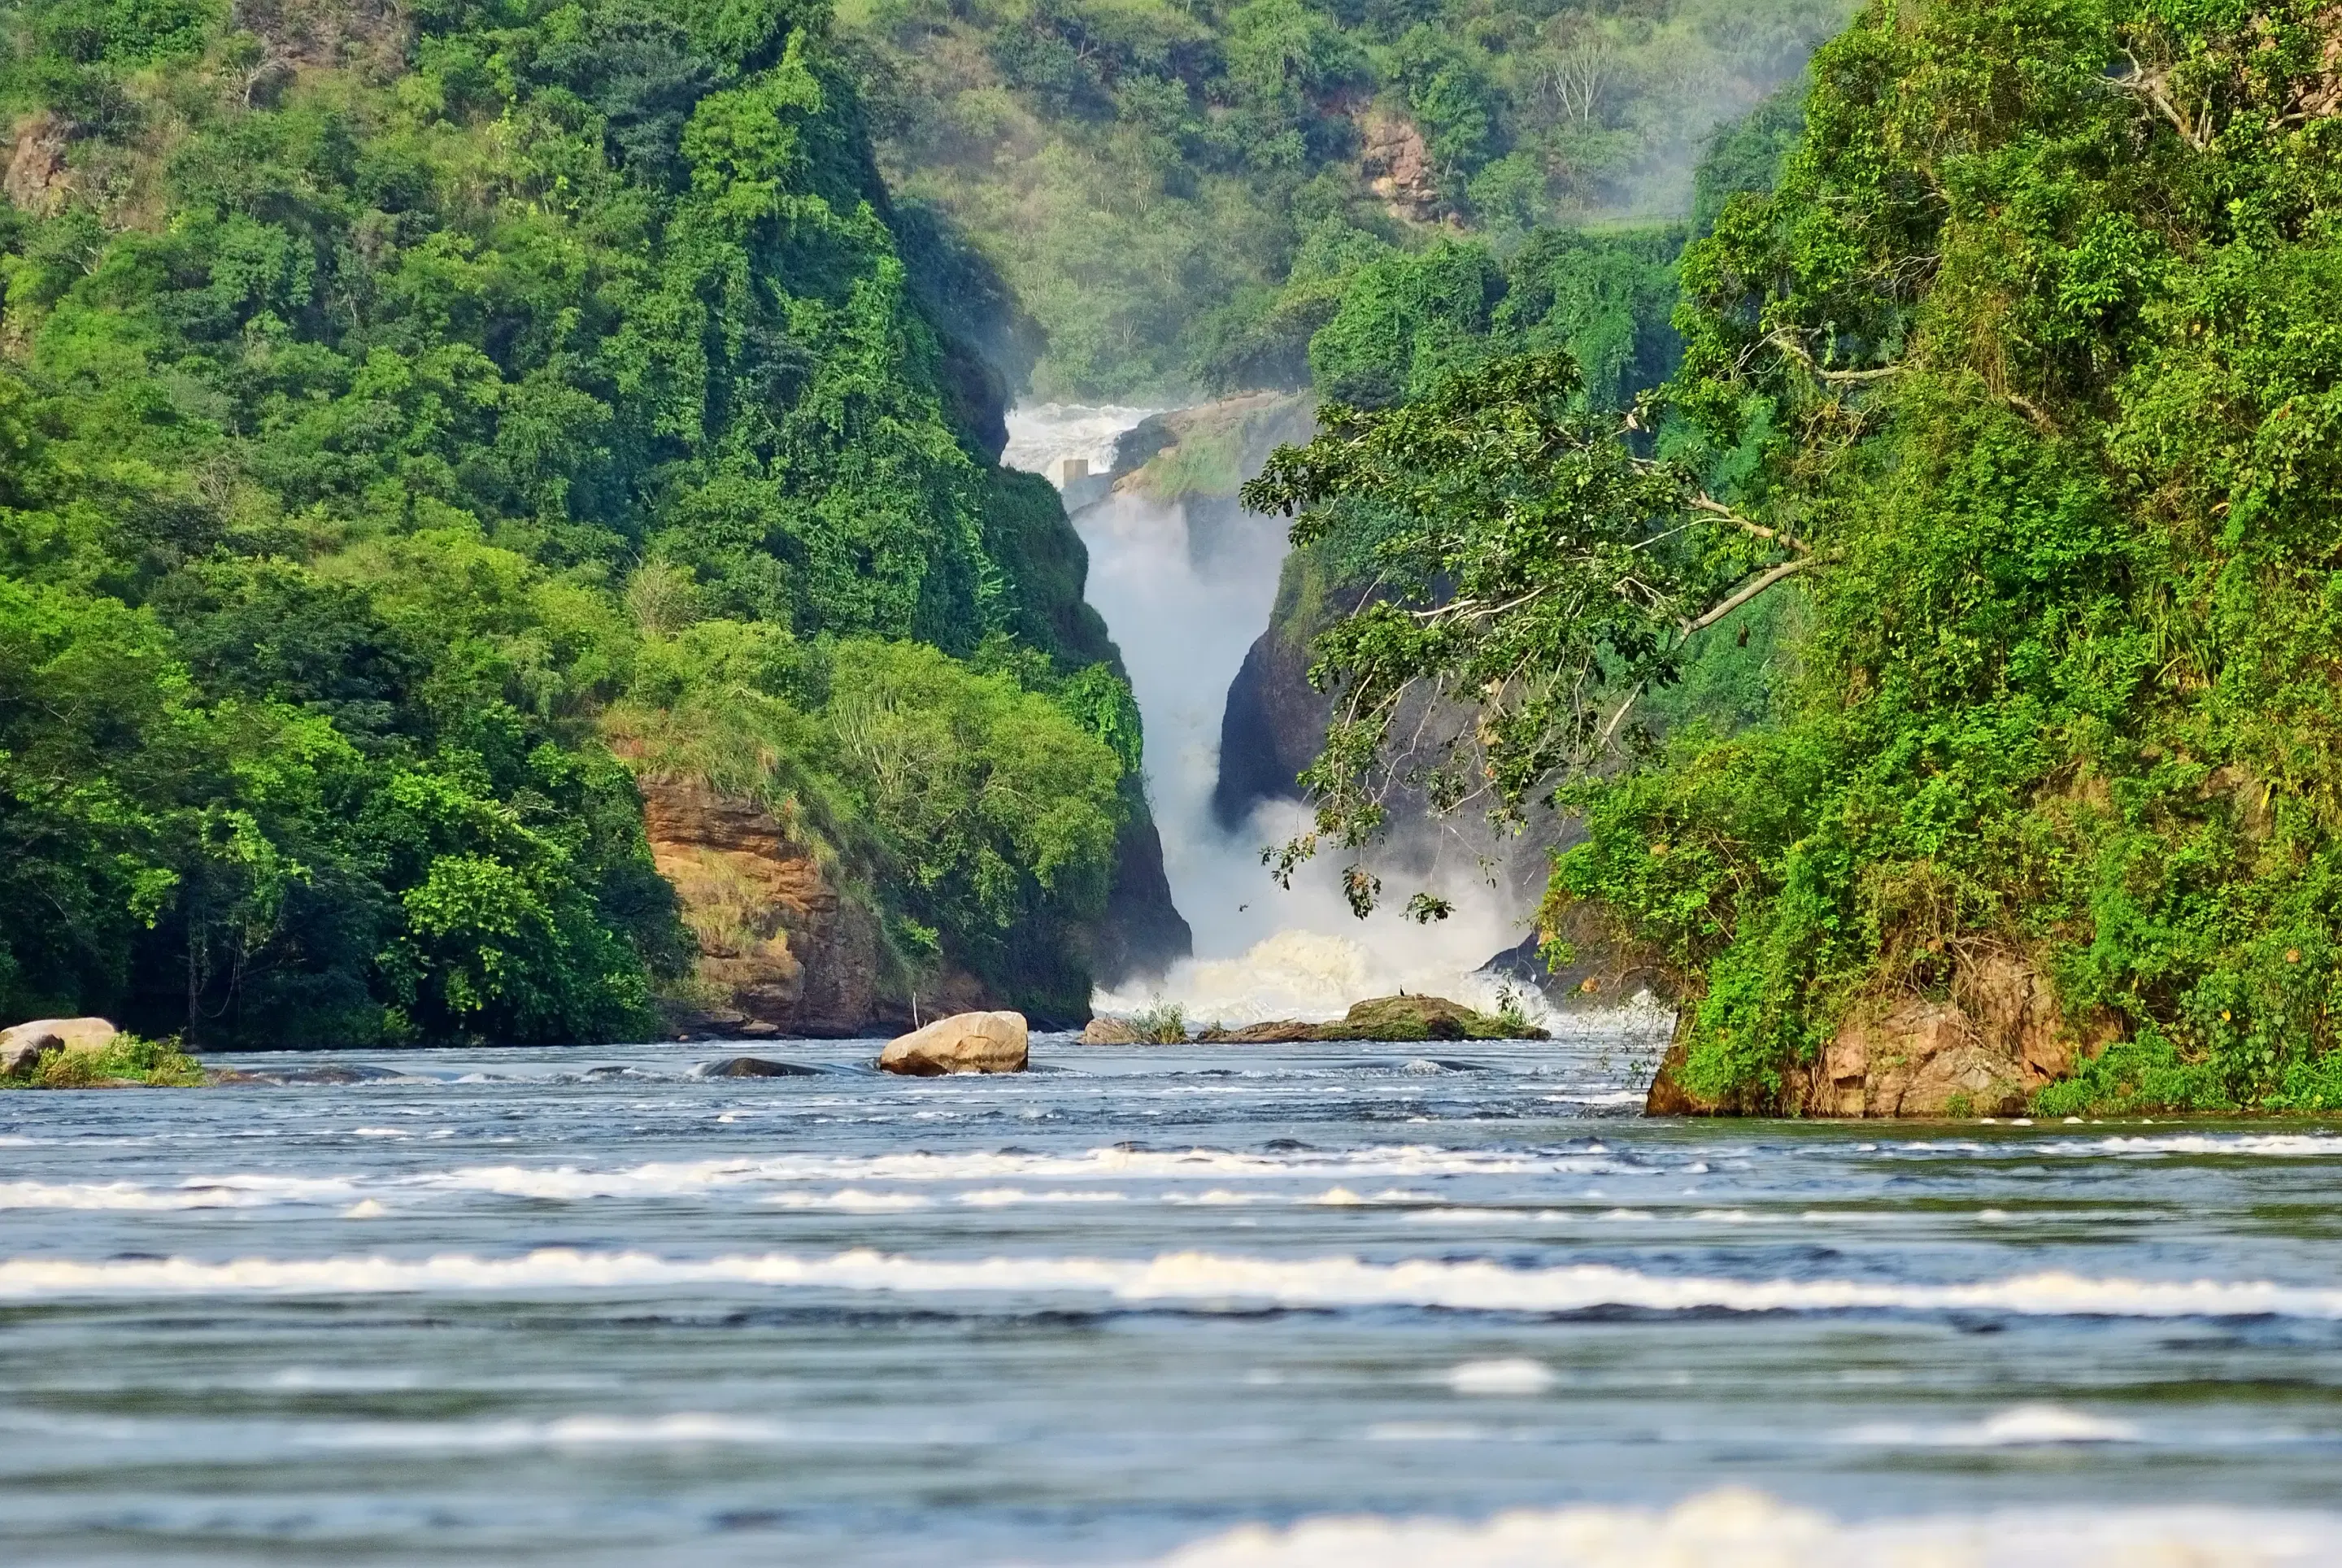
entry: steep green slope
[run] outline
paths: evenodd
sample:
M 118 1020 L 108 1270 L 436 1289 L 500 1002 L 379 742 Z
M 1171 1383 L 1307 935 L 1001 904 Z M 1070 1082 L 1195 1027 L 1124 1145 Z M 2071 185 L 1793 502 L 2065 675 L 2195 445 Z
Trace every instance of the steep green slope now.
M 950 213 L 1013 284 L 1039 328 L 1000 346 L 1012 369 L 1038 361 L 1036 388 L 1047 397 L 1135 396 L 1300 383 L 1294 364 L 1232 361 L 1226 338 L 1252 333 L 1304 251 L 1362 236 L 1409 248 L 1470 231 L 1508 248 L 1536 226 L 1678 217 L 1689 207 L 1691 169 L 1712 126 L 1742 116 L 1788 77 L 1852 10 L 1845 0 L 853 0 L 842 13 L 881 127 L 881 158 L 898 186 Z
M 1454 755 L 1519 800 L 1553 788 L 1586 809 L 1590 839 L 1559 861 L 1556 899 L 1600 902 L 1669 960 L 1692 987 L 1676 1082 L 1692 1099 L 1756 1110 L 1802 1106 L 1842 1023 L 1959 1000 L 1964 988 L 2015 975 L 2087 1050 L 2037 1100 L 2046 1112 L 2099 1106 L 2328 1108 L 2342 1101 L 2335 1020 L 2342 986 L 2336 605 L 2342 602 L 2342 475 L 2333 457 L 2342 365 L 2331 317 L 2342 244 L 2342 25 L 2324 0 L 2200 5 L 2158 0 L 1881 0 L 1816 58 L 1802 139 L 1776 192 L 1735 199 L 1684 262 L 1686 363 L 1669 392 L 1732 481 L 1728 507 L 1578 408 L 1567 364 L 1532 357 L 1457 379 L 1390 415 L 1336 416 L 1336 435 L 1255 495 L 1318 515 L 1357 497 L 1401 516 L 1384 555 L 1399 604 L 1339 628 L 1335 664 L 1376 702 L 1410 678 L 1445 678 L 1487 706 Z M 1798 678 L 1772 722 L 1621 758 L 1611 745 L 1641 690 L 1676 677 L 1727 603 L 1788 580 L 1806 587 Z M 1340 736 L 1325 774 L 1338 815 L 1367 809 L 1376 738 L 1371 725 Z M 1506 684 L 1516 658 L 1544 678 Z
M 885 919 L 891 963 L 969 969 L 1006 998 L 1077 1016 L 1088 991 L 1085 952 L 1136 795 L 1136 717 L 1099 622 L 1079 601 L 1083 556 L 1046 485 L 997 469 L 1001 387 L 973 345 L 1003 330 L 1000 285 L 940 224 L 891 208 L 819 5 L 774 0 L 347 5 L 317 1 L 55 0 L 11 11 L 3 95 L 15 121 L 0 264 L 0 1013 L 99 1010 L 198 1040 L 603 1038 L 647 1027 L 650 991 L 686 960 L 671 892 L 652 869 L 630 779 L 596 737 L 614 714 L 769 801 Z

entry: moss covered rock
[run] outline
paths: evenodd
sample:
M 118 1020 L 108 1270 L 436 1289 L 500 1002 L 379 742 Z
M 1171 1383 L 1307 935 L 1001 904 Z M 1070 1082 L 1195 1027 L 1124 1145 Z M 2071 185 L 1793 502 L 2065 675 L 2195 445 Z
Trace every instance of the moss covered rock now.
M 1372 1040 L 1388 1042 L 1549 1038 L 1547 1032 L 1518 1017 L 1483 1013 L 1445 998 L 1403 994 L 1366 1000 L 1353 1005 L 1340 1020 L 1315 1024 L 1294 1020 L 1270 1020 L 1234 1030 L 1206 1030 L 1196 1036 L 1198 1041 L 1222 1043 L 1267 1043 Z

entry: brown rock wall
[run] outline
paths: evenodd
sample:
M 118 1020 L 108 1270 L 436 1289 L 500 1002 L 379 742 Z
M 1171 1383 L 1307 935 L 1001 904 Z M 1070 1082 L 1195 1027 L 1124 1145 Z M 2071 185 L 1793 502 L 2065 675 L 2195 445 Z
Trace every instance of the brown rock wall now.
M 1373 109 L 1364 116 L 1359 126 L 1363 146 L 1360 167 L 1371 191 L 1383 201 L 1391 216 L 1403 221 L 1431 222 L 1440 214 L 1441 196 L 1426 141 L 1420 130 L 1406 117 Z
M 657 869 L 674 885 L 700 950 L 697 970 L 704 990 L 722 1000 L 686 1027 L 736 1030 L 743 1020 L 792 1034 L 852 1037 L 880 1020 L 879 931 L 871 911 L 839 896 L 831 877 L 808 847 L 796 841 L 772 814 L 691 782 L 641 779 L 646 831 Z
M 1680 1081 L 1687 1048 L 1679 1040 L 1663 1060 L 1646 1098 L 1646 1113 L 1656 1115 L 1736 1114 L 1764 1109 L 1829 1118 L 1936 1118 L 2012 1114 L 2021 1111 L 2032 1091 L 2071 1072 L 2077 1061 L 2094 1055 L 2117 1033 L 2110 1020 L 2097 1020 L 2079 1030 L 2067 1024 L 2048 980 L 2020 957 L 1992 951 L 1961 962 L 1947 998 L 1903 997 L 1856 1007 L 1802 1081 L 1786 1085 L 1787 1105 L 1768 1108 L 1705 1101 L 1691 1094 Z

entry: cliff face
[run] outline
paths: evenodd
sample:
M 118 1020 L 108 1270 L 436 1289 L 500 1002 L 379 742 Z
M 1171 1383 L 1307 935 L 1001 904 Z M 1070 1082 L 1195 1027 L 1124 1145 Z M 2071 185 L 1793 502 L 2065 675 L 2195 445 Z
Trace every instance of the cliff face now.
M 1331 712 L 1329 698 L 1309 686 L 1309 640 L 1322 627 L 1295 625 L 1281 593 L 1277 616 L 1253 643 L 1228 691 L 1223 716 L 1218 774 L 1211 800 L 1215 818 L 1227 830 L 1240 826 L 1259 803 L 1304 798 L 1296 776 L 1314 760 L 1322 747 Z
M 1102 986 L 1119 987 L 1136 980 L 1160 979 L 1176 960 L 1193 953 L 1191 927 L 1176 907 L 1166 872 L 1159 830 L 1151 818 L 1142 813 L 1126 822 L 1118 836 L 1116 869 L 1105 916 L 1097 930 L 1090 954 L 1094 978 Z
M 770 814 L 693 782 L 640 779 L 647 832 L 657 870 L 675 887 L 698 948 L 696 1005 L 673 1009 L 679 1032 L 853 1037 L 889 1030 L 912 1020 L 911 987 L 888 959 L 875 914 L 859 900 L 841 895 L 830 872 Z M 916 988 L 921 1014 L 983 1009 L 996 1004 L 978 980 L 948 970 Z

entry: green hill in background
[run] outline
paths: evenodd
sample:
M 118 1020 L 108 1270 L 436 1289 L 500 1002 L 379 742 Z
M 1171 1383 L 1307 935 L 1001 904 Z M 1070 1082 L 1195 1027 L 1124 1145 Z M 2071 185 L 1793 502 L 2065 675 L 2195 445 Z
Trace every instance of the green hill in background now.
M 38 0 L 10 10 L 1 97 L 14 126 L 0 253 L 0 1014 L 99 1011 L 198 1042 L 606 1039 L 651 1029 L 655 995 L 691 993 L 694 945 L 652 858 L 630 769 L 716 783 L 765 810 L 845 905 L 867 912 L 881 998 L 941 981 L 1050 1015 L 1080 1017 L 1116 862 L 1146 828 L 1136 714 L 1101 624 L 1079 599 L 1085 558 L 1050 488 L 997 467 L 1004 384 L 981 350 L 1014 336 L 1006 287 L 939 220 L 890 203 L 822 8 L 779 0 L 382 5 L 294 0 Z
M 1035 390 L 1051 397 L 1130 397 L 1307 382 L 1307 362 L 1291 345 L 1325 320 L 1324 284 L 1360 253 L 1476 234 L 1506 253 L 1536 228 L 1681 220 L 1693 206 L 1692 171 L 1715 127 L 1754 111 L 1853 10 L 1840 0 L 1261 0 L 1232 5 L 1214 0 L 847 0 L 839 28 L 866 82 L 882 165 L 898 191 L 951 216 L 1008 282 L 1032 319 L 994 345 L 1012 377 L 1032 367 Z M 1285 288 L 1296 276 L 1317 295 L 1296 299 Z

